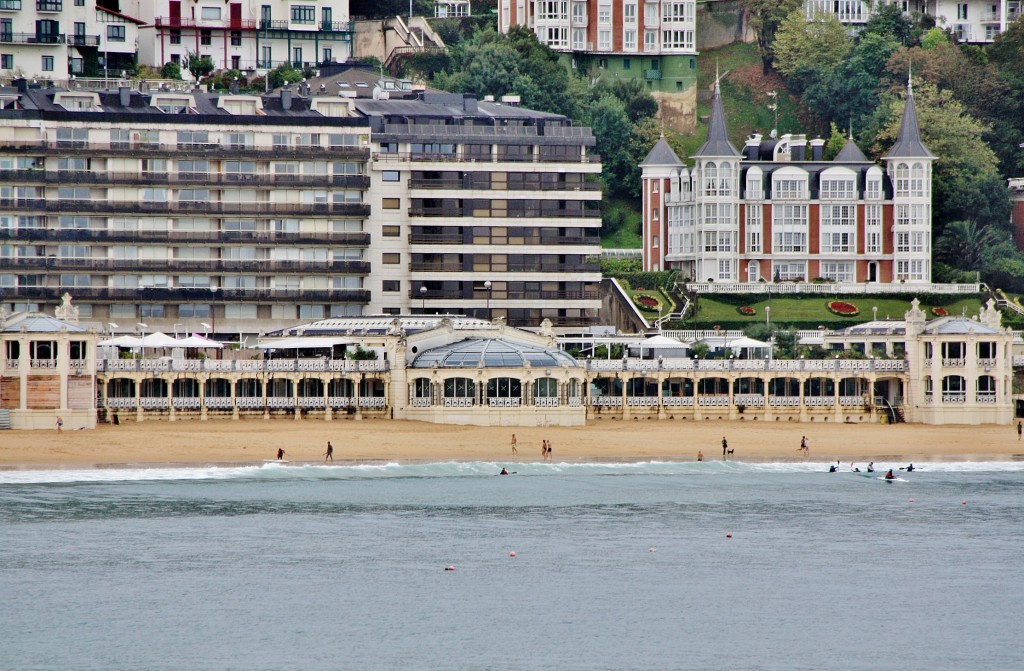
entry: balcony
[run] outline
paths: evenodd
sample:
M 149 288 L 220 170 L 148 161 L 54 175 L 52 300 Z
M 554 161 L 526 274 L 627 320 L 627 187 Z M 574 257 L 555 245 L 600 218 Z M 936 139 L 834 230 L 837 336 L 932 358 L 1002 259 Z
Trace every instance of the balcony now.
M 97 35 L 67 35 L 67 43 L 72 46 L 83 47 L 98 47 L 100 44 L 100 37 Z
M 22 257 L 4 260 L 5 267 L 13 269 L 36 269 L 60 271 L 78 270 L 85 271 L 147 271 L 162 272 L 185 271 L 201 271 L 206 273 L 223 272 L 242 272 L 256 274 L 275 272 L 340 273 L 365 275 L 370 273 L 370 263 L 365 261 L 345 260 L 323 261 L 284 261 L 263 259 L 255 260 L 213 259 L 118 259 L 96 258 L 61 258 L 54 256 L 41 257 Z
M 246 215 L 293 214 L 297 215 L 326 214 L 347 217 L 368 217 L 370 213 L 370 204 L 356 203 L 321 203 L 307 204 L 269 203 L 263 202 L 231 203 L 198 201 L 172 202 L 168 201 L 152 202 L 107 201 L 89 200 L 2 199 L 0 203 L 0 210 L 37 210 L 49 212 L 94 213 L 159 213 L 182 214 L 200 213 L 230 215 Z
M 562 183 L 515 184 L 499 187 L 493 187 L 489 184 L 482 185 L 456 179 L 424 179 L 410 178 L 409 183 L 410 188 L 456 190 L 534 191 L 600 191 L 601 185 L 594 182 L 586 182 L 570 184 Z
M 194 152 L 197 158 L 216 160 L 238 157 L 249 157 L 273 160 L 281 156 L 300 158 L 320 158 L 333 160 L 356 159 L 366 160 L 371 155 L 368 148 L 351 145 L 329 146 L 289 146 L 267 145 L 254 146 L 222 145 L 211 143 L 171 143 L 163 144 L 155 142 L 95 143 L 74 140 L 64 141 L 31 141 L 3 140 L 0 151 L 27 154 L 70 156 L 83 155 L 95 158 L 105 155 L 114 156 L 138 157 L 140 153 L 155 157 L 163 156 L 181 158 L 184 152 Z M 333 119 L 332 123 L 347 122 L 347 119 Z M 59 37 L 61 44 L 64 40 L 64 35 L 46 37 Z M 20 35 L 0 33 L 0 42 L 4 35 Z
M 485 214 L 477 215 L 473 213 L 481 210 L 446 207 L 409 207 L 408 214 L 415 217 L 428 217 L 471 218 L 483 219 L 492 218 L 523 219 L 528 218 L 532 219 L 567 218 L 600 218 L 601 214 L 599 210 L 562 210 L 545 212 L 536 210 L 513 212 L 497 213 L 489 211 Z
M 195 231 L 148 230 L 74 229 L 23 228 L 19 229 L 0 229 L 0 240 L 47 241 L 59 242 L 170 243 L 225 243 L 240 242 L 272 245 L 305 243 L 318 244 L 331 244 L 367 247 L 370 242 L 370 234 L 365 232 L 288 232 L 264 230 L 250 231 L 221 231 L 215 230 Z
M 19 170 L 0 170 L 0 182 L 14 182 L 26 184 L 93 184 L 102 185 L 119 184 L 149 186 L 154 185 L 238 185 L 275 187 L 292 185 L 300 187 L 333 186 L 364 190 L 370 187 L 370 177 L 363 175 L 283 175 L 268 173 L 219 173 L 197 172 L 159 173 L 68 171 Z
M 61 12 L 63 9 L 63 4 L 62 0 L 36 0 L 36 7 L 38 12 Z
M 27 45 L 53 45 L 65 43 L 65 34 L 46 34 L 28 33 L 0 32 L 0 43 L 18 44 Z
M 242 31 L 256 30 L 257 22 L 253 20 L 243 19 L 211 20 L 177 17 L 157 17 L 154 22 L 156 27 L 160 28 L 183 29 L 208 29 Z

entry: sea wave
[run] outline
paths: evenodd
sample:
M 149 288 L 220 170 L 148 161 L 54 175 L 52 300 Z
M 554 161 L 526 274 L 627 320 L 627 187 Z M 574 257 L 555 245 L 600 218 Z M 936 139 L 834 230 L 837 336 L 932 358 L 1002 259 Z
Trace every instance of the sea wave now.
M 137 468 L 109 468 L 0 471 L 0 485 L 89 483 L 155 481 L 276 480 L 302 479 L 317 480 L 483 477 L 496 476 L 504 467 L 512 474 L 522 476 L 619 476 L 630 475 L 709 476 L 744 473 L 780 474 L 826 472 L 834 462 L 753 462 L 737 461 L 677 462 L 673 461 L 513 463 L 494 461 L 448 461 L 442 462 L 343 464 L 266 463 L 241 466 L 208 466 Z M 920 463 L 915 466 L 915 474 L 1024 472 L 1024 461 L 945 461 Z M 875 461 L 875 471 L 881 473 L 890 468 L 897 470 L 906 465 Z M 851 472 L 850 463 L 838 464 L 839 474 Z M 856 465 L 864 471 L 867 464 Z

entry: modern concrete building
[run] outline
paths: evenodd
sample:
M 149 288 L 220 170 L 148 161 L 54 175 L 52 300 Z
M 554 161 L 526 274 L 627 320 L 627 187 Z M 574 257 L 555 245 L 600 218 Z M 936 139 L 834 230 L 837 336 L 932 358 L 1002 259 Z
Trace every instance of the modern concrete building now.
M 499 30 L 506 33 L 513 26 L 525 26 L 535 33 L 539 41 L 562 55 L 574 71 L 591 79 L 642 81 L 659 103 L 662 119 L 681 132 L 691 132 L 696 124 L 696 0 L 660 0 L 653 2 L 639 2 L 635 0 L 500 0 L 498 7 Z
M 806 0 L 805 5 L 808 18 L 818 15 L 833 16 L 842 23 L 856 30 L 863 26 L 870 18 L 874 7 L 884 4 L 897 4 L 906 14 L 922 14 L 934 18 L 937 26 L 951 31 L 959 41 L 971 43 L 990 43 L 1011 23 L 1021 17 L 1023 3 L 1019 0 L 874 0 Z
M 203 0 L 188 2 L 177 0 L 121 0 L 128 13 L 143 19 L 146 24 L 139 43 L 139 61 L 158 67 L 168 62 L 183 63 L 189 53 L 211 57 L 216 69 L 233 69 L 258 73 L 286 64 L 301 68 L 314 67 L 321 63 L 343 62 L 352 56 L 353 28 L 349 15 L 349 0 L 305 0 L 300 3 L 274 3 L 263 0 Z
M 72 293 L 84 318 L 110 325 L 111 331 L 190 331 L 254 335 L 302 320 L 370 314 L 447 313 L 506 318 L 512 324 L 536 325 L 547 317 L 559 326 L 592 324 L 598 319 L 600 270 L 592 258 L 599 254 L 599 161 L 590 153 L 595 141 L 588 128 L 573 127 L 567 118 L 457 95 L 416 92 L 380 83 L 375 77 L 341 77 L 329 91 L 309 86 L 265 96 L 168 91 L 95 91 L 35 88 L 22 80 L 18 88 L 0 89 L 0 302 L 12 311 L 37 311 L 56 304 L 64 292 Z
M 96 76 L 105 70 L 117 71 L 133 68 L 139 41 L 139 28 L 144 22 L 132 16 L 98 6 L 95 0 L 1 0 L 0 5 L 0 77 L 23 77 L 54 81 L 65 81 L 72 75 Z
M 751 136 L 740 152 L 728 139 L 723 102 L 716 85 L 706 142 L 693 154 L 693 168 L 687 167 L 662 138 L 642 164 L 644 270 L 678 269 L 694 282 L 745 283 L 825 280 L 840 283 L 929 283 L 931 278 L 931 180 L 934 155 L 922 144 L 910 85 L 898 140 L 884 157 L 884 168 L 867 159 L 851 138 L 833 160 L 823 160 L 824 140 L 788 134 L 776 139 Z
M 56 429 L 60 419 L 63 429 L 94 428 L 97 420 L 96 405 L 96 345 L 98 338 L 96 330 L 77 323 L 70 301 L 66 300 L 63 307 L 63 319 L 37 313 L 19 313 L 12 316 L 0 308 L 0 408 L 10 419 L 10 429 Z

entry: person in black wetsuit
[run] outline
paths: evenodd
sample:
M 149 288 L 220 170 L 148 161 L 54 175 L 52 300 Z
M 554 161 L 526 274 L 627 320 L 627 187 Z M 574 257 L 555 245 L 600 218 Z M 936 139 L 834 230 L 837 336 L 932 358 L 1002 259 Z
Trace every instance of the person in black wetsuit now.
M 503 467 L 501 470 L 500 475 L 508 475 L 507 469 Z
M 911 462 L 906 469 L 907 472 L 911 472 L 916 469 L 914 467 L 914 466 Z
M 833 464 L 834 465 L 830 465 L 829 471 L 830 473 L 834 473 L 837 472 L 836 466 Z

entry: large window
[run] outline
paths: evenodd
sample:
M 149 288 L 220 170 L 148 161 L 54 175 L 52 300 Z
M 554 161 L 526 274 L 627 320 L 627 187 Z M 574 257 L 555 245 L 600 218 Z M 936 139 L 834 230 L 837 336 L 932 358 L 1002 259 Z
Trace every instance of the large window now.
M 807 197 L 806 184 L 806 180 L 802 179 L 788 179 L 780 178 L 775 180 L 774 187 L 774 199 L 804 199 Z
M 291 19 L 292 23 L 301 24 L 315 24 L 315 6 L 307 5 L 293 5 L 291 8 Z
M 855 183 L 853 179 L 825 179 L 821 180 L 820 197 L 823 200 L 854 200 L 856 196 L 855 187 Z

